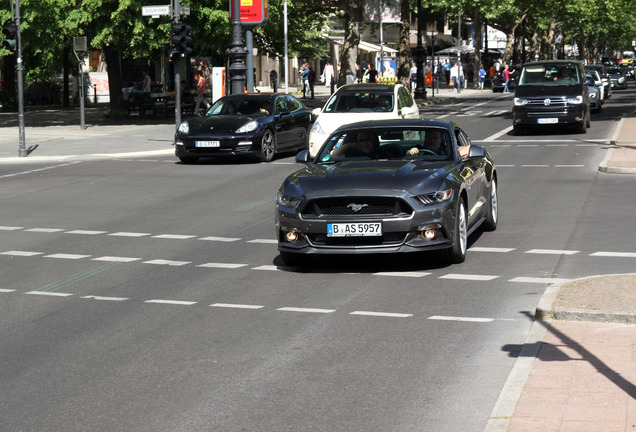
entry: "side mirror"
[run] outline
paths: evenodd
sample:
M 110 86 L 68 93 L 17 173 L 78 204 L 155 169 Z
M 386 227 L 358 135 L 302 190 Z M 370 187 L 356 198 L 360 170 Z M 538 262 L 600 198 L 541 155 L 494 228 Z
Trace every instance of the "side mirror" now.
M 485 150 L 482 146 L 473 144 L 471 144 L 469 152 L 468 158 L 481 158 L 485 156 Z
M 305 164 L 310 162 L 310 158 L 309 151 L 307 150 L 303 150 L 297 154 L 295 158 L 295 162 L 297 163 L 301 163 Z
M 594 80 L 590 77 L 587 77 L 585 81 L 585 84 L 589 86 L 594 86 L 595 84 Z
M 401 110 L 401 115 L 404 117 L 412 114 L 413 113 L 413 109 L 410 107 L 403 107 Z

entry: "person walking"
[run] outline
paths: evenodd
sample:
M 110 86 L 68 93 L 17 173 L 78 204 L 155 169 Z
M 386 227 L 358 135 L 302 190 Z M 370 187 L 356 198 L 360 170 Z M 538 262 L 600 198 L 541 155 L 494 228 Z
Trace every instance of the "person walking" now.
M 378 72 L 374 67 L 372 63 L 369 63 L 368 69 L 366 73 L 367 77 L 367 82 L 370 83 L 376 83 L 377 81 Z
M 195 74 L 196 88 L 197 96 L 194 113 L 199 113 L 200 106 L 202 101 L 206 108 L 210 107 L 209 106 L 206 99 L 207 86 L 204 74 L 199 72 L 200 73 Z
M 308 69 L 309 71 L 307 77 L 308 84 L 309 88 L 310 98 L 314 100 L 314 87 L 316 75 L 315 72 L 311 66 L 309 66 Z
M 484 69 L 483 65 L 480 65 L 480 68 L 478 72 L 478 77 L 479 87 L 480 91 L 483 91 L 485 81 L 486 73 L 485 69 Z
M 303 95 L 302 97 L 303 99 L 307 97 L 309 90 L 308 81 L 309 67 L 307 62 L 303 66 L 300 74 L 302 83 L 302 89 Z
M 331 62 L 327 61 L 322 74 L 324 77 L 324 82 L 326 87 L 330 87 L 332 82 L 334 78 L 334 68 Z
M 459 92 L 459 74 L 458 76 L 459 70 L 457 63 L 453 63 L 451 68 L 450 69 L 450 82 L 453 88 L 458 92 Z M 453 90 L 452 88 L 451 91 Z
M 503 93 L 509 93 L 509 86 L 510 74 L 515 70 L 511 71 L 509 70 L 509 66 L 507 65 L 506 64 L 502 73 L 504 80 L 504 84 L 505 82 Z

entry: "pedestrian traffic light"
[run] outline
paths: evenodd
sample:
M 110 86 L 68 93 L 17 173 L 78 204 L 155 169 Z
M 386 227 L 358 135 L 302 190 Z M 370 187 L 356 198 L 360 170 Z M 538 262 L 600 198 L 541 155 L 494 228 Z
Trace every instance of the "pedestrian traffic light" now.
M 2 43 L 3 47 L 13 52 L 16 50 L 17 40 L 17 35 L 18 29 L 16 24 L 9 24 L 3 29 L 3 33 L 6 39 Z
M 192 49 L 190 45 L 192 41 L 192 37 L 188 36 L 188 32 L 193 28 L 183 23 L 179 23 L 173 22 L 171 25 L 171 59 L 172 57 L 172 53 L 176 51 L 178 53 L 182 56 L 186 56 L 192 53 Z

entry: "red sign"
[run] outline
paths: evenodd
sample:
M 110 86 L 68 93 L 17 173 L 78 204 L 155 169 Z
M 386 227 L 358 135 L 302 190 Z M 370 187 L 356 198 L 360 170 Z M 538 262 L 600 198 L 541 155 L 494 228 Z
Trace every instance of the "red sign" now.
M 254 25 L 254 26 L 262 24 L 268 21 L 268 0 L 240 0 L 240 20 L 242 24 Z M 232 8 L 232 0 L 230 0 L 230 20 L 234 19 Z

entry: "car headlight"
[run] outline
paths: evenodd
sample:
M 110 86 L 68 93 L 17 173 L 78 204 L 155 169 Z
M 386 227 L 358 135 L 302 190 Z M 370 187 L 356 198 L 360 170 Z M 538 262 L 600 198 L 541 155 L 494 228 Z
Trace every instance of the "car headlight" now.
M 309 131 L 312 133 L 324 135 L 326 135 L 325 131 L 323 129 L 318 121 L 316 121 L 312 126 L 311 130 Z
M 433 193 L 417 195 L 415 198 L 420 204 L 425 205 L 432 204 L 436 204 L 448 201 L 452 199 L 453 195 L 453 189 L 447 189 L 445 190 L 439 190 Z
M 236 133 L 247 133 L 256 130 L 259 124 L 257 120 L 253 120 L 245 124 L 236 130 Z
M 580 96 L 572 97 L 568 97 L 567 99 L 567 103 L 570 104 L 576 105 L 577 104 L 582 104 L 583 102 L 583 97 L 579 95 Z
M 186 120 L 179 125 L 178 132 L 184 134 L 188 134 L 189 132 L 189 124 Z
M 529 102 L 529 100 L 524 98 L 514 98 L 514 105 L 517 106 L 523 106 L 528 104 Z
M 300 202 L 301 198 L 299 197 L 292 196 L 288 195 L 284 195 L 280 190 L 277 194 L 277 204 L 281 206 L 288 207 L 295 207 Z
M 618 77 L 618 82 L 621 83 L 623 83 L 625 79 L 623 78 L 625 77 L 620 77 L 619 79 Z

